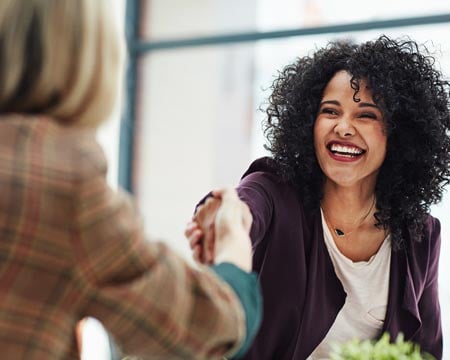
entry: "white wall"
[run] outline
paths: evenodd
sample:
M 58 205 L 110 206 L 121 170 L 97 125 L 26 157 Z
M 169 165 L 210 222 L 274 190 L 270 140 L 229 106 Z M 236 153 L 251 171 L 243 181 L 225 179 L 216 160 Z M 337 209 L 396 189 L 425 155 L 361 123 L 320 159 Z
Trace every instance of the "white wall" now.
M 196 202 L 210 189 L 218 185 L 234 184 L 250 160 L 250 138 L 253 119 L 251 106 L 253 93 L 252 68 L 254 61 L 252 47 L 247 45 L 239 47 L 202 47 L 159 52 L 144 57 L 140 64 L 138 103 L 137 169 L 135 175 L 138 180 L 135 190 L 149 236 L 167 241 L 172 247 L 185 257 L 190 258 L 190 252 L 183 234 L 185 225 L 192 215 Z M 148 15 L 148 24 L 144 26 L 144 33 L 157 38 L 176 36 L 170 32 L 177 26 L 181 29 L 177 36 L 200 35 L 230 31 L 230 23 L 238 24 L 240 28 L 251 27 L 255 20 L 255 1 L 196 1 L 170 0 L 166 1 L 153 1 L 151 7 L 146 8 Z

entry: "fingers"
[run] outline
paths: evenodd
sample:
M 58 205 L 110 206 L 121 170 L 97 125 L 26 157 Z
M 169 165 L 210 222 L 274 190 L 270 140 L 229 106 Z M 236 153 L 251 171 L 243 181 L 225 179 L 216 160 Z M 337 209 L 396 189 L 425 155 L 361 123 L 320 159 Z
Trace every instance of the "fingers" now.
M 213 225 L 211 225 L 203 238 L 203 255 L 205 263 L 210 264 L 214 263 L 215 253 L 215 230 Z
M 192 250 L 194 260 L 200 263 L 205 263 L 205 259 L 202 242 L 203 238 L 203 233 L 198 223 L 193 221 L 187 224 L 186 228 L 184 233 L 189 242 L 189 245 Z
M 189 222 L 186 227 L 184 234 L 187 239 L 188 239 L 191 249 L 193 249 L 195 245 L 199 244 L 203 235 L 203 233 L 201 229 L 198 224 L 199 223 L 193 222 Z
M 193 250 L 193 257 L 196 262 L 203 263 L 202 258 L 203 260 L 202 251 L 202 247 L 201 245 L 197 245 L 192 248 Z
M 234 188 L 229 187 L 225 188 L 219 189 L 212 191 L 213 196 L 219 198 L 223 200 L 238 200 L 239 198 L 237 192 Z
M 197 208 L 197 212 L 194 216 L 194 222 L 196 222 L 201 230 L 203 234 L 201 241 L 202 247 L 201 255 L 202 253 L 202 259 L 204 263 L 210 264 L 214 262 L 215 252 L 215 234 L 214 223 L 216 216 L 218 210 L 221 204 L 221 200 L 213 196 L 211 196 L 200 206 Z
M 211 196 L 204 203 L 198 207 L 196 212 L 194 216 L 194 221 L 200 224 L 201 227 L 204 228 L 211 225 L 213 222 L 216 212 L 220 205 L 220 201 L 218 198 Z

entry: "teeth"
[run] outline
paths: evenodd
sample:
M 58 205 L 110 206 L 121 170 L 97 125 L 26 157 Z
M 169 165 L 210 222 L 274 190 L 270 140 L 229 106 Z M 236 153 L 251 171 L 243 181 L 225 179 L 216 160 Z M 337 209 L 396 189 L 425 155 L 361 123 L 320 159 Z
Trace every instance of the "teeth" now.
M 359 155 L 363 153 L 363 152 L 361 149 L 353 147 L 340 145 L 336 144 L 332 144 L 330 148 L 331 151 L 336 152 L 342 153 L 355 155 Z

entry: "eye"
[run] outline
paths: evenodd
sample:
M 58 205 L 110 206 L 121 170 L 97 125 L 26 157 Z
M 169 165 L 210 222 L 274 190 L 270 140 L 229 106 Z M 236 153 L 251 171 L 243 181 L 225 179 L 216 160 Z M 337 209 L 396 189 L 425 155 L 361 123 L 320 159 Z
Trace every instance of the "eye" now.
M 359 118 L 366 118 L 374 120 L 377 120 L 378 118 L 378 116 L 374 113 L 369 112 L 365 112 L 361 114 L 360 113 Z
M 320 112 L 322 114 L 324 114 L 336 116 L 338 115 L 338 113 L 335 109 L 331 108 L 322 108 Z

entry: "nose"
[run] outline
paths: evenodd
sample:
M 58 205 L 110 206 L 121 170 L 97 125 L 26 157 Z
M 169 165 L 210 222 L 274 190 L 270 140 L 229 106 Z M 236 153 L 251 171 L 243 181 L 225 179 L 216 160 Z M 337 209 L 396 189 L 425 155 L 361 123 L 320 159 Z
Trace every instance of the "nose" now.
M 344 117 L 338 120 L 336 124 L 334 130 L 334 131 L 338 136 L 343 137 L 350 137 L 354 135 L 356 131 L 354 126 L 349 118 L 344 118 Z

